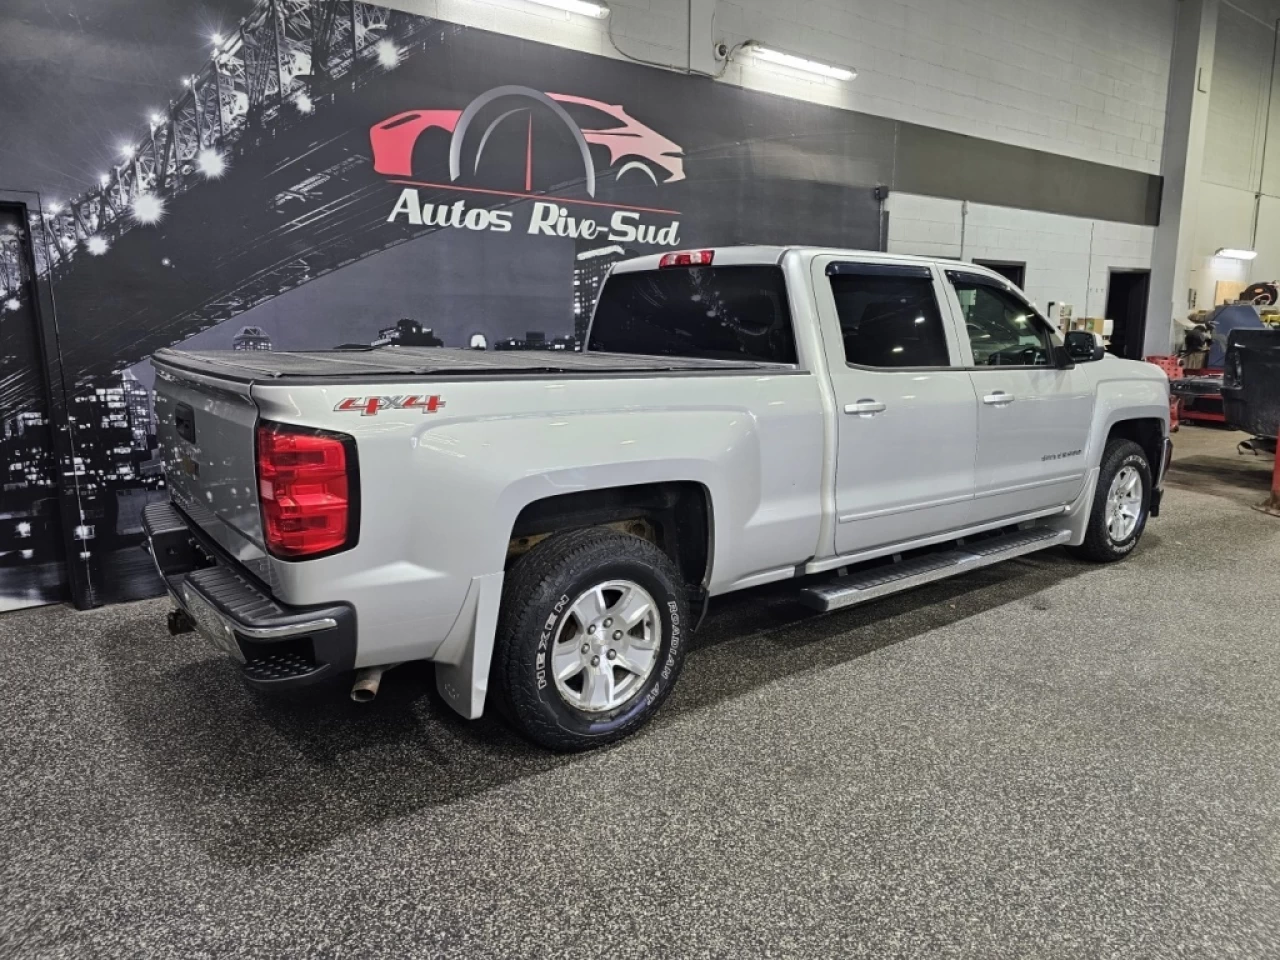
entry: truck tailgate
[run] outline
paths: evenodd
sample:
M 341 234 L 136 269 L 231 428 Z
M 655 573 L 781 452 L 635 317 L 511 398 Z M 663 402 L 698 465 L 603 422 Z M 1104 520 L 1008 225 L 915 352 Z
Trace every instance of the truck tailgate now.
M 158 438 L 172 501 L 213 540 L 256 573 L 268 579 L 256 480 L 255 435 L 258 412 L 247 385 L 157 365 L 156 406 Z

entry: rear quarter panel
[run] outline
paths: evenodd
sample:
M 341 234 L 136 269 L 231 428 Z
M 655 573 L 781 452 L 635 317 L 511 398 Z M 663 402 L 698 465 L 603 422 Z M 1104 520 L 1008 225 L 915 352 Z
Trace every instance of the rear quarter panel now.
M 666 481 L 695 481 L 709 491 L 713 511 L 711 592 L 721 592 L 764 571 L 802 562 L 816 553 L 820 530 L 824 427 L 819 379 L 803 372 L 582 379 L 556 378 L 414 382 L 365 386 L 254 386 L 254 396 L 264 418 L 340 431 L 356 437 L 361 475 L 361 525 L 358 545 L 345 553 L 300 563 L 271 560 L 281 600 L 296 604 L 347 601 L 356 605 L 361 638 L 357 665 L 431 656 L 456 620 L 473 578 L 502 572 L 513 523 L 524 506 L 542 498 L 579 491 Z M 357 395 L 438 395 L 443 402 L 436 412 L 384 409 L 369 417 L 357 410 L 335 411 L 344 400 Z

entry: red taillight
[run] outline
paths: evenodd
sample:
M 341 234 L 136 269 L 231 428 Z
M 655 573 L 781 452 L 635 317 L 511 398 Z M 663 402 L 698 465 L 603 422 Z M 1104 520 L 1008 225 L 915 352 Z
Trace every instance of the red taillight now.
M 686 251 L 666 254 L 660 259 L 659 268 L 709 266 L 713 263 L 714 250 L 701 250 L 699 251 Z
M 283 558 L 300 558 L 342 549 L 354 542 L 356 484 L 354 442 L 347 436 L 264 422 L 257 427 L 257 467 L 259 494 L 266 546 L 272 555 Z

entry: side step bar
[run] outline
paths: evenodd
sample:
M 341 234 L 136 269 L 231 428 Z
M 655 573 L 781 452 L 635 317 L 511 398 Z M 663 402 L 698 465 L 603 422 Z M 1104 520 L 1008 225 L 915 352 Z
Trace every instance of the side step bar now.
M 1070 539 L 1070 531 L 1039 527 L 1014 532 L 957 546 L 942 552 L 924 555 L 892 564 L 854 572 L 837 580 L 801 590 L 801 601 L 811 608 L 825 612 L 855 605 L 1065 543 Z

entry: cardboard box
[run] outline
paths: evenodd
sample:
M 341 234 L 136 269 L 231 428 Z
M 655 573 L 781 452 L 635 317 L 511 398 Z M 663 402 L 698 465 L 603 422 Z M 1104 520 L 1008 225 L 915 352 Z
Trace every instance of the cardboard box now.
M 1079 317 L 1073 319 L 1069 329 L 1105 335 L 1107 324 L 1105 318 Z

